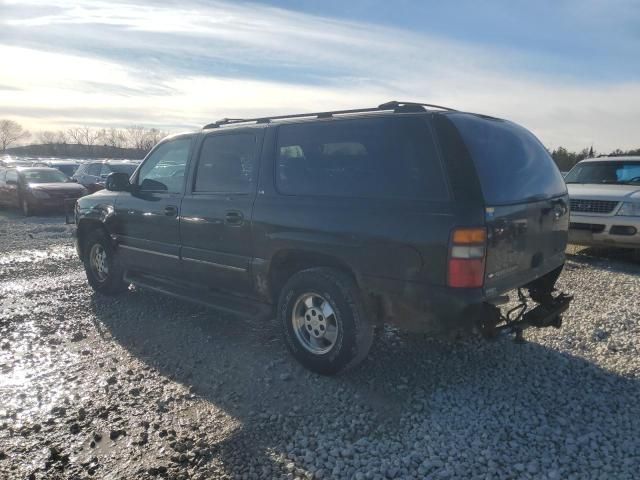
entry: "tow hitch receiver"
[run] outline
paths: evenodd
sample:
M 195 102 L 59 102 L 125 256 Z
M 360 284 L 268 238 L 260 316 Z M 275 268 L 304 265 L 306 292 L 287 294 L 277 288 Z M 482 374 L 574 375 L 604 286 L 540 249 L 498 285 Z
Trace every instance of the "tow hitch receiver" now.
M 492 338 L 500 334 L 515 334 L 514 340 L 519 343 L 525 341 L 522 334 L 525 328 L 531 327 L 542 328 L 549 327 L 560 328 L 562 324 L 562 315 L 568 308 L 573 297 L 562 292 L 556 296 L 549 294 L 544 301 L 528 312 L 527 299 L 520 289 L 518 289 L 519 304 L 504 315 L 496 305 L 486 304 L 487 309 L 484 313 L 488 316 L 481 322 L 481 331 L 486 336 Z

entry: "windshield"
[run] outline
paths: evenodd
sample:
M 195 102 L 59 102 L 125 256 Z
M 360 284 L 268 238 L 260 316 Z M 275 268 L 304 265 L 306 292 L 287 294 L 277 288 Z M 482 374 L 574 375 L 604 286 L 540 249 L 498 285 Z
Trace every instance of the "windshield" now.
M 604 162 L 586 162 L 578 164 L 566 175 L 565 179 L 566 183 L 599 184 L 629 184 L 640 185 L 640 161 L 608 161 Z
M 130 175 L 134 172 L 137 166 L 138 165 L 132 164 L 107 164 L 108 169 L 112 172 L 120 173 L 124 173 Z
M 33 183 L 37 184 L 46 183 L 63 183 L 67 181 L 67 177 L 60 171 L 51 169 L 52 170 L 27 170 L 20 173 L 26 183 Z

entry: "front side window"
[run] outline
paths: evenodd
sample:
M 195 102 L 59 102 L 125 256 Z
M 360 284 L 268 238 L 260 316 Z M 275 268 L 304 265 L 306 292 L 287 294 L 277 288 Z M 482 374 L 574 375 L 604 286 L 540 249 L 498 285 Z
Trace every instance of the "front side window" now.
M 283 194 L 355 197 L 404 198 L 437 201 L 448 200 L 448 189 L 442 167 L 436 152 L 430 130 L 424 117 L 410 117 L 348 120 L 279 126 L 277 153 L 277 166 L 276 183 L 279 191 Z
M 137 182 L 141 191 L 156 192 L 178 193 L 182 192 L 186 167 L 188 159 L 191 142 L 191 137 L 180 138 L 163 143 L 157 147 L 140 168 Z
M 17 182 L 18 178 L 17 172 L 14 170 L 8 170 L 6 174 L 6 178 L 5 181 L 8 182 L 10 181 Z
M 245 133 L 209 135 L 204 139 L 197 168 L 194 188 L 194 192 L 227 193 L 249 193 L 253 183 L 257 152 L 258 138 L 256 134 L 252 132 Z

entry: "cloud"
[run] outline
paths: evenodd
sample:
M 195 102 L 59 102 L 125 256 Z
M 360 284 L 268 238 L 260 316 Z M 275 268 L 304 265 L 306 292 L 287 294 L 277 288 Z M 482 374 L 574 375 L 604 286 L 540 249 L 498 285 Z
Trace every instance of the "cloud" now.
M 34 129 L 74 123 L 109 126 L 138 123 L 175 129 L 198 126 L 219 118 L 356 107 L 378 104 L 391 99 L 421 100 L 512 119 L 532 129 L 546 145 L 579 148 L 595 143 L 596 148 L 637 147 L 639 142 L 631 131 L 640 108 L 640 82 L 631 78 L 607 83 L 540 72 L 530 67 L 541 60 L 512 47 L 482 47 L 461 41 L 362 22 L 344 21 L 253 4 L 224 2 L 130 3 L 72 0 L 56 8 L 38 0 L 9 1 L 9 9 L 1 21 L 0 54 L 4 65 L 13 65 L 0 71 L 0 108 Z

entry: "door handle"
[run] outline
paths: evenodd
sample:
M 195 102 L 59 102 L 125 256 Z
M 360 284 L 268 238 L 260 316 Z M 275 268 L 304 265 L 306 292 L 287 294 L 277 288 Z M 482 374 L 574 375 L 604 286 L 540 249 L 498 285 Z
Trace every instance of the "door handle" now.
M 164 210 L 164 214 L 167 216 L 177 216 L 178 212 L 178 210 L 177 206 L 169 205 L 167 206 L 166 206 Z
M 244 218 L 242 213 L 237 211 L 230 211 L 226 213 L 225 218 L 225 223 L 231 225 L 241 225 L 243 222 Z

